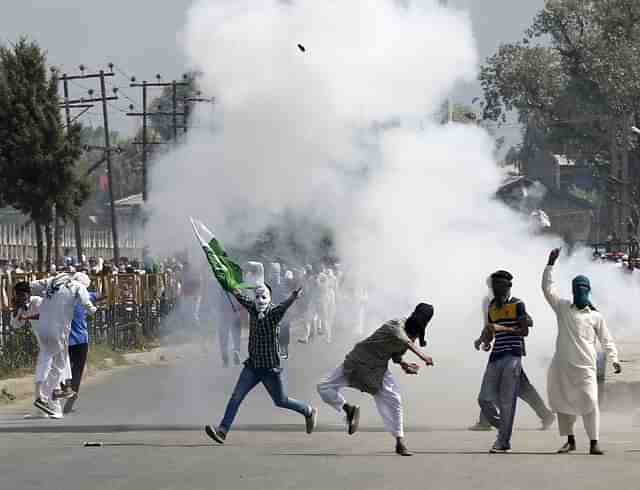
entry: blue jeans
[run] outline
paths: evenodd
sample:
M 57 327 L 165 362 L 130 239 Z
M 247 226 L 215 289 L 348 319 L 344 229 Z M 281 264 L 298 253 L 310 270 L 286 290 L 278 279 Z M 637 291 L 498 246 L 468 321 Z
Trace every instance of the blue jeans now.
M 282 372 L 269 369 L 259 368 L 253 368 L 245 366 L 242 371 L 232 395 L 227 405 L 223 419 L 218 428 L 227 433 L 230 429 L 240 406 L 247 394 L 260 383 L 263 384 L 277 407 L 283 408 L 295 411 L 306 417 L 311 414 L 311 407 L 306 403 L 287 397 L 282 378 Z
M 483 379 L 478 401 L 484 417 L 492 425 L 498 429 L 497 445 L 502 448 L 510 448 L 520 382 L 522 369 L 521 357 L 507 354 L 500 358 L 488 363 Z

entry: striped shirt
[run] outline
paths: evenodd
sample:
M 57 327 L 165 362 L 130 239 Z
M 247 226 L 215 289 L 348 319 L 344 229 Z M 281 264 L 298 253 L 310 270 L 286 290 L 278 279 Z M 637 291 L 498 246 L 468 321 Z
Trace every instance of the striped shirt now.
M 496 304 L 495 299 L 490 302 L 488 313 L 488 319 L 489 323 L 510 327 L 518 327 L 522 318 L 526 316 L 526 310 L 524 302 L 514 297 L 500 307 Z M 492 351 L 488 362 L 492 362 L 507 354 L 520 357 L 526 355 L 524 338 L 515 334 L 508 332 L 496 332 Z

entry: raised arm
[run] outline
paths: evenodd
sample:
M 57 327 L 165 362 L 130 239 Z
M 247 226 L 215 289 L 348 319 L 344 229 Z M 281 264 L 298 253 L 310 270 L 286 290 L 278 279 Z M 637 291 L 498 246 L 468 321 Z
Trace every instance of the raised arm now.
M 276 323 L 280 321 L 284 316 L 286 312 L 299 297 L 302 293 L 302 288 L 298 288 L 292 292 L 286 300 L 272 308 L 271 313 Z
M 561 300 L 555 291 L 555 287 L 553 279 L 553 268 L 558 257 L 561 249 L 558 248 L 551 251 L 547 265 L 544 270 L 542 278 L 542 288 L 544 296 L 547 301 L 552 308 L 552 309 L 556 310 Z
M 248 296 L 243 294 L 240 289 L 233 289 L 232 294 L 241 306 L 243 306 L 246 310 L 251 311 L 255 307 L 255 303 L 253 299 Z

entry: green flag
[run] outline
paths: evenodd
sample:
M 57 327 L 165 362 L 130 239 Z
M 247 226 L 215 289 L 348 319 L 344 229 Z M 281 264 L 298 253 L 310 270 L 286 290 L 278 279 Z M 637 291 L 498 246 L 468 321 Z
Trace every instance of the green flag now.
M 243 273 L 242 269 L 225 251 L 221 243 L 215 238 L 211 232 L 201 221 L 190 218 L 194 231 L 204 251 L 213 273 L 221 286 L 225 291 L 230 292 L 236 289 L 244 289 L 254 287 L 243 282 Z

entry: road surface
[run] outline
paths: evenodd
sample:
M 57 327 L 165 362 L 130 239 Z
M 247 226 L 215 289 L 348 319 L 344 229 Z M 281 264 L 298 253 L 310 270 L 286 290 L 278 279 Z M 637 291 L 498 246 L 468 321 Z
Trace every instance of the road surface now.
M 240 368 L 222 369 L 214 347 L 205 353 L 196 348 L 186 357 L 162 366 L 136 367 L 115 373 L 104 383 L 85 387 L 77 404 L 77 412 L 60 421 L 23 419 L 26 407 L 14 406 L 0 410 L 0 490 L 138 489 L 142 490 L 235 489 L 277 490 L 292 489 L 437 489 L 441 490 L 484 489 L 601 489 L 633 490 L 640 480 L 640 431 L 632 426 L 630 414 L 603 414 L 602 445 L 607 452 L 602 458 L 585 455 L 588 445 L 582 427 L 578 426 L 578 453 L 566 456 L 553 453 L 562 444 L 555 427 L 543 433 L 529 408 L 519 404 L 512 455 L 488 455 L 495 433 L 476 433 L 465 430 L 478 414 L 476 399 L 484 358 L 470 355 L 468 364 L 434 354 L 437 366 L 414 378 L 395 373 L 404 393 L 408 444 L 417 454 L 409 459 L 393 455 L 393 439 L 383 431 L 372 400 L 356 392 L 349 392 L 350 398 L 363 406 L 362 430 L 352 437 L 345 434 L 339 415 L 321 403 L 315 391 L 315 382 L 343 358 L 348 343 L 338 344 L 294 345 L 287 368 L 289 395 L 311 401 L 320 408 L 320 427 L 312 436 L 305 435 L 302 417 L 274 408 L 264 390 L 258 387 L 246 400 L 225 446 L 217 446 L 204 435 L 202 428 L 205 423 L 218 423 Z M 535 383 L 543 388 L 543 373 L 532 368 L 529 373 Z M 102 441 L 103 447 L 84 448 L 84 441 Z

